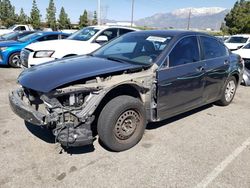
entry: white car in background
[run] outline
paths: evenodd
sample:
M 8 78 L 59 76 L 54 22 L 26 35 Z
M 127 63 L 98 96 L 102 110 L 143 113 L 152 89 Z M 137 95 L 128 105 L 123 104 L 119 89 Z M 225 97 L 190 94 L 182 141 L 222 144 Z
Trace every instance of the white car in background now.
M 232 51 L 236 50 L 249 43 L 250 43 L 250 35 L 244 34 L 237 34 L 239 35 L 234 35 L 230 37 L 225 41 L 225 45 Z
M 68 57 L 76 55 L 81 55 L 88 54 L 94 51 L 100 47 L 100 46 L 109 41 L 128 32 L 137 31 L 136 29 L 132 28 L 116 26 L 90 26 L 76 32 L 64 40 L 55 40 L 36 43 L 31 44 L 25 47 L 21 52 L 21 58 L 22 66 L 26 68 L 46 62 L 51 61 L 57 59 Z
M 237 50 L 232 53 L 234 53 L 240 55 L 243 60 L 244 60 L 245 68 L 243 76 L 244 85 L 250 86 L 250 43 L 248 43 L 248 44 Z

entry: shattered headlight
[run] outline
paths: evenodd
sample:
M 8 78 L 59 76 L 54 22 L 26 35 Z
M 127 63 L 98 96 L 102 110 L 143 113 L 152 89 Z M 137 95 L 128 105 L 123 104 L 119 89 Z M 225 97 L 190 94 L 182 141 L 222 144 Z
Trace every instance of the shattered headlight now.
M 39 51 L 35 52 L 34 57 L 37 58 L 42 58 L 51 57 L 53 55 L 54 51 L 50 50 L 46 50 L 42 51 Z

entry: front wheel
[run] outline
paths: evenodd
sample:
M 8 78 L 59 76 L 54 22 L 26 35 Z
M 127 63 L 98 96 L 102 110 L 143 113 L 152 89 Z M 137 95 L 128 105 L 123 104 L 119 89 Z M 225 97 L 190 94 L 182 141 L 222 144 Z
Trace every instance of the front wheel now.
M 223 87 L 223 91 L 222 96 L 220 100 L 215 103 L 222 106 L 226 106 L 229 105 L 232 101 L 235 95 L 237 87 L 237 83 L 235 77 L 230 77 L 227 81 L 224 88 Z
M 8 62 L 11 67 L 18 68 L 21 66 L 20 52 L 16 52 L 16 53 L 11 54 L 9 58 Z
M 99 136 L 101 142 L 109 149 L 115 151 L 123 151 L 128 149 L 132 147 L 138 143 L 141 139 L 143 135 L 146 125 L 145 109 L 142 103 L 139 99 L 129 96 L 119 96 L 115 98 L 108 102 L 101 112 L 98 120 L 97 129 Z

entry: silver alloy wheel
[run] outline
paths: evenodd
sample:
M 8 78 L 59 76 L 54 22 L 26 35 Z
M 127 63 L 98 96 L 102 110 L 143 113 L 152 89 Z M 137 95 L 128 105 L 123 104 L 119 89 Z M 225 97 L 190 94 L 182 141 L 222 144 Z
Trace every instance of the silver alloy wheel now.
M 115 135 L 118 139 L 125 140 L 132 136 L 134 133 L 138 125 L 140 125 L 141 120 L 140 119 L 140 114 L 133 110 L 129 110 L 127 111 L 126 111 L 122 114 L 121 114 L 116 123 L 114 130 Z
M 12 64 L 16 65 L 18 67 L 22 66 L 21 65 L 20 55 L 17 54 L 13 56 L 11 60 Z
M 236 86 L 234 81 L 232 80 L 230 81 L 229 81 L 226 87 L 225 94 L 225 98 L 227 102 L 230 102 L 232 99 L 234 95 L 236 90 Z

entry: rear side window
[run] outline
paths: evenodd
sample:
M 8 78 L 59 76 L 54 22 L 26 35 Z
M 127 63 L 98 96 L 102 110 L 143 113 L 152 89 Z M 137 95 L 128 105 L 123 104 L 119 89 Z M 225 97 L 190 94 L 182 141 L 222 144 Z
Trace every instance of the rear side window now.
M 134 30 L 124 29 L 119 29 L 119 36 L 120 36 L 133 31 Z
M 58 39 L 58 35 L 46 35 L 48 36 L 44 36 L 38 39 L 38 41 L 42 41 L 53 40 L 57 40 Z
M 169 56 L 169 67 L 172 67 L 181 65 L 189 63 L 196 62 L 200 60 L 199 53 L 199 49 L 197 40 L 198 39 L 194 36 L 191 37 L 187 37 L 179 41 L 175 47 L 174 47 Z
M 226 56 L 228 55 L 228 51 L 226 47 L 221 43 L 215 39 L 208 37 L 201 36 L 201 42 L 203 49 L 204 57 L 205 59 L 209 59 L 221 57 Z

